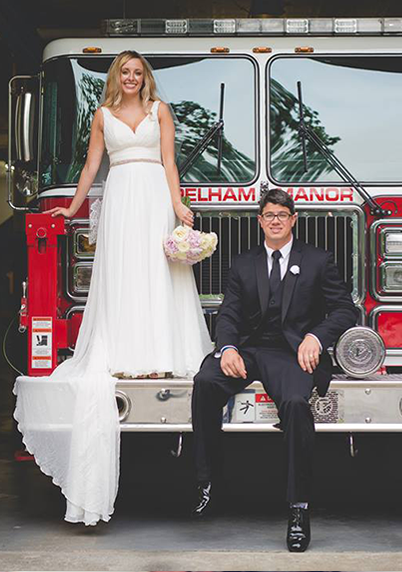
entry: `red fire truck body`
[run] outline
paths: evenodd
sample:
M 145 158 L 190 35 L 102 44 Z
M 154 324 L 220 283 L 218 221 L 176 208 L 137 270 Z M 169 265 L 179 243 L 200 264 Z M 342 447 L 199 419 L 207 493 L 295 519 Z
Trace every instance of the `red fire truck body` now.
M 182 193 L 191 199 L 199 229 L 216 231 L 219 236 L 218 252 L 195 268 L 200 297 L 213 336 L 215 318 L 221 302 L 232 256 L 262 242 L 256 216 L 261 189 L 281 187 L 294 197 L 298 213 L 297 237 L 334 252 L 335 259 L 359 310 L 359 327 L 334 350 L 339 366 L 326 399 L 313 395 L 312 404 L 318 431 L 401 431 L 402 423 L 402 339 L 402 185 L 399 96 L 402 80 L 401 20 L 246 20 L 125 20 L 105 22 L 106 38 L 57 40 L 46 47 L 39 76 L 13 78 L 10 83 L 10 124 L 16 128 L 10 130 L 9 201 L 14 208 L 26 211 L 28 275 L 20 316 L 21 328 L 28 332 L 28 375 L 48 376 L 58 363 L 73 353 L 88 291 L 95 248 L 88 241 L 90 203 L 100 195 L 100 184 L 96 180 L 85 203 L 71 221 L 42 214 L 47 208 L 69 205 L 85 160 L 92 116 L 99 102 L 108 69 L 117 53 L 132 48 L 146 55 L 152 66 L 163 97 L 168 99 L 177 117 L 178 165 L 203 142 L 220 114 L 224 125 L 222 151 L 213 137 L 181 178 Z M 190 408 L 192 381 L 180 379 L 152 380 L 118 379 L 116 396 L 120 407 L 122 431 L 191 431 Z M 230 403 L 225 414 L 225 431 L 271 431 L 277 418 L 275 408 L 257 380 Z M 310 141 L 306 145 L 307 171 L 304 167 L 298 111 L 297 81 L 302 83 L 305 121 L 354 176 L 356 180 L 345 179 Z M 379 208 L 377 213 L 355 186 L 357 180 Z M 21 194 L 27 197 L 22 206 Z

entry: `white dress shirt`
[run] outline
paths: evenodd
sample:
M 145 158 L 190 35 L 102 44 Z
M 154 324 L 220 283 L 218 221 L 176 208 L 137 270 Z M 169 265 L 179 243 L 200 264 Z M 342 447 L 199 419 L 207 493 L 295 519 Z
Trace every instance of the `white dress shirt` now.
M 293 235 L 289 242 L 280 249 L 279 250 L 281 254 L 281 258 L 279 259 L 281 279 L 282 281 L 287 271 L 290 255 L 291 250 L 293 243 Z M 270 276 L 272 268 L 273 263 L 273 259 L 272 255 L 275 250 L 268 247 L 264 240 L 264 246 L 267 253 L 268 269 L 268 276 Z

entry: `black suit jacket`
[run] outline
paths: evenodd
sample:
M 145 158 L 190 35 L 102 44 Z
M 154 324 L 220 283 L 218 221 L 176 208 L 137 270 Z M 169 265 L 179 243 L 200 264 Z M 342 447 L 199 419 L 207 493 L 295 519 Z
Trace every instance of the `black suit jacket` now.
M 282 326 L 284 335 L 292 349 L 296 352 L 306 333 L 315 334 L 321 342 L 323 349 L 319 365 L 314 373 L 315 381 L 319 394 L 323 396 L 327 391 L 332 375 L 332 362 L 327 350 L 339 337 L 345 331 L 356 324 L 357 311 L 344 283 L 341 279 L 331 253 L 294 239 L 290 255 L 287 272 L 284 278 L 282 305 Z M 233 345 L 240 349 L 244 347 L 261 324 L 268 307 L 269 289 L 267 255 L 264 244 L 234 258 L 230 272 L 224 299 L 217 320 L 216 333 L 218 350 L 227 345 Z M 300 273 L 293 273 L 289 270 L 293 267 L 298 267 Z

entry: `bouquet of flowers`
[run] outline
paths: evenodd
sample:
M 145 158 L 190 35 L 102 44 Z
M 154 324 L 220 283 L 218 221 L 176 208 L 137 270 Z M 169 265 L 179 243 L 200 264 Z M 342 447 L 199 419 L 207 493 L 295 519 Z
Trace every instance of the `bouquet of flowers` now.
M 168 259 L 173 262 L 179 262 L 191 265 L 195 264 L 212 255 L 216 248 L 218 240 L 216 233 L 207 233 L 192 229 L 191 227 L 181 225 L 176 227 L 170 236 L 165 239 L 164 244 L 165 253 Z

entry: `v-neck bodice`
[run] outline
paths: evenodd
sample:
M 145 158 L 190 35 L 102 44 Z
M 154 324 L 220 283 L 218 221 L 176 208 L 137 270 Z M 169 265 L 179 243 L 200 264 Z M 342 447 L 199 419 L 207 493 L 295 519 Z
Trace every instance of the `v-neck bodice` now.
M 104 122 L 104 136 L 105 144 L 111 163 L 119 161 L 125 161 L 133 159 L 142 159 L 161 160 L 160 139 L 160 128 L 158 118 L 158 113 L 159 101 L 155 101 L 152 105 L 150 112 L 145 116 L 137 126 L 134 132 L 129 125 L 114 115 L 109 108 L 102 107 Z

